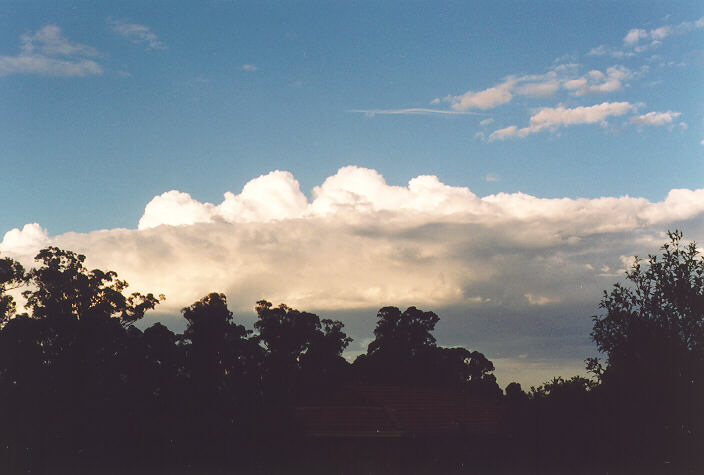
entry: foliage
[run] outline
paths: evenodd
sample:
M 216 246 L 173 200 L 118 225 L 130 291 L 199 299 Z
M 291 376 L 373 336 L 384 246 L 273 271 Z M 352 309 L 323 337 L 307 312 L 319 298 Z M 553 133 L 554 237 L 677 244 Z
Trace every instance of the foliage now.
M 440 318 L 434 313 L 420 310 L 412 306 L 402 312 L 397 307 L 382 307 L 377 314 L 378 321 L 374 333 L 376 338 L 368 346 L 367 353 L 359 356 L 354 364 L 358 379 L 370 382 L 437 386 L 465 390 L 482 397 L 497 398 L 502 394 L 492 373 L 494 366 L 482 353 L 461 348 L 448 348 L 438 347 L 432 332 Z
M 613 445 L 620 447 L 623 453 L 635 459 L 646 455 L 654 464 L 675 461 L 681 464 L 700 456 L 694 447 L 704 445 L 704 414 L 701 410 L 701 402 L 704 398 L 704 258 L 700 257 L 695 243 L 683 244 L 681 231 L 668 232 L 670 241 L 661 247 L 661 256 L 650 255 L 645 264 L 637 258 L 626 274 L 629 285 L 616 284 L 610 292 L 605 292 L 600 305 L 606 313 L 595 317 L 592 337 L 599 350 L 606 354 L 605 366 L 595 359 L 587 360 L 587 368 L 600 377 L 603 406 L 612 416 L 606 420 Z
M 529 395 L 531 399 L 554 398 L 569 398 L 585 394 L 595 388 L 597 384 L 594 380 L 579 376 L 574 376 L 567 380 L 561 377 L 556 377 L 549 381 L 537 387 L 531 387 Z
M 609 366 L 642 358 L 642 350 L 649 346 L 653 349 L 658 347 L 676 351 L 688 352 L 700 358 L 704 355 L 704 258 L 699 257 L 695 242 L 683 245 L 681 231 L 668 232 L 670 242 L 662 246 L 663 253 L 661 257 L 650 255 L 646 267 L 642 267 L 642 261 L 637 258 L 625 275 L 632 285 L 627 287 L 617 283 L 610 293 L 606 291 L 599 306 L 607 311 L 605 315 L 594 317 L 594 327 L 592 336 L 599 350 L 607 354 Z
M 25 273 L 24 269 L 18 262 L 8 258 L 4 258 L 0 260 L 0 323 L 1 323 L 12 317 L 16 311 L 16 305 L 12 296 L 7 294 L 8 291 L 19 287 L 25 280 Z
M 133 293 L 127 297 L 122 293 L 129 285 L 123 280 L 119 280 L 114 271 L 89 270 L 84 267 L 85 256 L 54 247 L 49 247 L 39 252 L 35 259 L 43 265 L 29 271 L 23 279 L 30 288 L 22 293 L 27 300 L 26 307 L 31 310 L 34 317 L 39 318 L 52 314 L 57 315 L 74 315 L 77 319 L 98 315 L 118 317 L 123 325 L 127 326 L 142 318 L 146 311 L 154 308 L 164 296 L 156 297 L 152 294 Z
M 265 348 L 264 367 L 265 390 L 269 400 L 290 401 L 298 397 L 305 398 L 320 391 L 321 387 L 329 388 L 338 384 L 344 379 L 348 365 L 341 355 L 351 340 L 343 331 L 344 325 L 340 322 L 327 319 L 322 320 L 315 314 L 290 308 L 284 304 L 275 307 L 268 301 L 262 300 L 257 302 L 256 310 L 258 318 L 253 327 L 259 332 L 257 338 Z M 285 387 L 280 389 L 282 381 Z
M 374 332 L 375 340 L 370 343 L 368 349 L 369 356 L 379 353 L 400 354 L 414 356 L 435 345 L 435 339 L 431 333 L 439 319 L 435 313 L 422 311 L 414 307 L 410 307 L 402 313 L 397 307 L 382 307 L 377 314 L 378 322 Z

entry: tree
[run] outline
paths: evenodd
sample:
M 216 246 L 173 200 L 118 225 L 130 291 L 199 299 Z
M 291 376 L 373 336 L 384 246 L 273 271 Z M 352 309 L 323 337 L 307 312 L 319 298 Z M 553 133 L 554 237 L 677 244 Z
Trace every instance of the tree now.
M 500 398 L 501 392 L 492 373 L 494 366 L 482 353 L 461 348 L 448 348 L 438 347 L 432 333 L 440 318 L 433 312 L 411 307 L 402 312 L 396 307 L 382 307 L 377 314 L 377 325 L 374 331 L 375 339 L 368 346 L 367 353 L 358 357 L 354 364 L 358 379 L 375 383 L 389 383 L 452 388 L 470 392 L 478 396 L 492 398 Z
M 39 252 L 36 259 L 41 265 L 26 272 L 16 262 L 6 259 L 0 260 L 0 296 L 3 323 L 0 329 L 0 392 L 5 400 L 0 406 L 0 417 L 3 421 L 2 436 L 6 438 L 4 447 L 13 446 L 22 453 L 29 453 L 34 460 L 51 460 L 52 454 L 75 453 L 79 448 L 93 457 L 126 451 L 138 445 L 136 438 L 130 435 L 139 418 L 140 408 L 152 394 L 139 391 L 144 387 L 141 376 L 144 366 L 140 348 L 142 334 L 132 324 L 158 303 L 161 298 L 136 293 L 126 296 L 122 293 L 128 284 L 111 271 L 89 270 L 84 265 L 85 256 L 50 246 Z M 14 315 L 14 301 L 7 299 L 6 290 L 23 286 L 29 314 Z
M 211 293 L 190 306 L 182 309 L 182 313 L 188 324 L 181 338 L 181 342 L 185 348 L 187 367 L 194 386 L 198 389 L 201 398 L 225 398 L 234 396 L 233 392 L 245 380 L 254 386 L 253 379 L 258 368 L 260 353 L 255 339 L 251 337 L 251 331 L 233 321 L 233 314 L 227 307 L 226 295 L 219 293 Z
M 414 307 L 410 307 L 402 313 L 395 307 L 382 307 L 377 314 L 378 321 L 374 332 L 375 340 L 370 343 L 368 349 L 368 354 L 390 353 L 398 355 L 405 355 L 414 356 L 434 346 L 436 341 L 432 333 L 439 318 L 434 312 L 425 312 Z
M 594 327 L 591 335 L 599 350 L 606 355 L 605 367 L 598 359 L 587 360 L 588 369 L 599 376 L 617 427 L 612 431 L 621 439 L 615 443 L 622 445 L 634 458 L 644 455 L 658 457 L 661 461 L 688 458 L 681 452 L 704 442 L 704 419 L 701 403 L 704 398 L 704 258 L 700 257 L 695 243 L 684 244 L 680 231 L 668 232 L 670 241 L 662 246 L 662 256 L 649 255 L 646 263 L 637 258 L 626 274 L 628 285 L 617 283 L 610 292 L 605 291 L 600 306 L 606 313 L 593 317 Z
M 29 271 L 23 279 L 31 288 L 23 292 L 27 302 L 26 307 L 32 310 L 32 315 L 36 318 L 52 315 L 70 315 L 79 318 L 99 315 L 105 317 L 118 317 L 123 325 L 127 326 L 142 318 L 146 311 L 154 308 L 164 296 L 156 297 L 152 294 L 133 293 L 127 297 L 122 293 L 129 285 L 123 280 L 119 280 L 115 271 L 89 270 L 84 266 L 85 256 L 55 247 L 49 247 L 40 251 L 35 259 L 43 264 Z
M 634 353 L 646 339 L 656 339 L 660 343 L 666 342 L 692 354 L 701 356 L 704 349 L 704 258 L 699 258 L 695 242 L 683 246 L 681 231 L 668 232 L 670 242 L 662 246 L 663 256 L 650 255 L 645 270 L 637 256 L 630 270 L 626 272 L 627 279 L 633 284 L 630 288 L 617 283 L 609 294 L 606 290 L 599 306 L 607 311 L 605 315 L 595 316 L 592 336 L 599 350 L 607 354 L 609 365 L 638 356 Z
M 344 325 L 340 322 L 327 319 L 322 320 L 315 314 L 290 308 L 284 304 L 275 307 L 268 301 L 262 300 L 257 302 L 256 310 L 258 319 L 254 326 L 258 333 L 258 337 L 265 349 L 265 376 L 269 395 L 276 399 L 291 400 L 295 394 L 305 398 L 344 379 L 348 364 L 341 355 L 351 340 L 343 331 Z
M 15 260 L 8 258 L 0 259 L 0 323 L 4 322 L 15 314 L 16 309 L 16 305 L 12 296 L 7 294 L 7 291 L 17 288 L 22 285 L 25 279 L 25 272 L 23 267 Z

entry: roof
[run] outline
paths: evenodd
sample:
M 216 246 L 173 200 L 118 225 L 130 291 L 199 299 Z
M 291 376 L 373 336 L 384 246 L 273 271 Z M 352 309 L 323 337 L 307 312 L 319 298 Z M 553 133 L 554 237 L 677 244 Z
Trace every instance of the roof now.
M 396 437 L 404 435 L 494 434 L 500 432 L 501 420 L 501 411 L 498 404 L 480 400 L 462 392 L 443 389 L 415 387 L 368 385 L 351 385 L 344 388 L 345 396 L 330 396 L 335 405 L 320 405 L 297 408 L 296 415 L 308 435 L 321 436 Z
M 302 407 L 296 408 L 296 416 L 304 427 L 306 434 L 318 437 L 334 437 L 338 436 L 353 437 L 400 437 L 403 433 L 391 418 L 386 409 L 382 407 L 364 406 L 318 406 L 314 407 Z

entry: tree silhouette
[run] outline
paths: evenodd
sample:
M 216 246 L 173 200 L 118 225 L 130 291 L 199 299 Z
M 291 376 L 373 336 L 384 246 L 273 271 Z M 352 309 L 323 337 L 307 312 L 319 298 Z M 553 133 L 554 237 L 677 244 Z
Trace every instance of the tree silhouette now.
M 120 451 L 133 449 L 138 446 L 135 429 L 150 396 L 144 383 L 140 343 L 141 331 L 130 325 L 160 301 L 151 294 L 122 295 L 128 284 L 111 271 L 89 270 L 84 267 L 85 256 L 49 246 L 36 256 L 39 266 L 26 272 L 14 261 L 7 259 L 0 260 L 0 300 L 3 323 L 0 333 L 0 391 L 4 400 L 0 408 L 3 425 L 1 432 L 5 450 L 17 454 L 16 459 L 29 461 L 31 469 L 45 471 L 60 458 L 65 460 L 81 456 L 105 462 L 110 458 L 117 463 Z M 14 302 L 9 299 L 6 290 L 24 285 L 29 314 L 14 315 Z
M 12 296 L 7 294 L 7 291 L 20 287 L 23 283 L 25 279 L 25 272 L 23 267 L 15 260 L 8 258 L 0 259 L 0 324 L 4 322 L 15 314 L 16 310 L 16 305 Z
M 435 345 L 435 339 L 432 333 L 439 318 L 435 313 L 422 311 L 414 307 L 410 307 L 402 313 L 395 307 L 382 307 L 377 314 L 378 321 L 374 332 L 375 340 L 370 343 L 368 349 L 368 355 L 372 355 L 385 353 L 393 355 L 414 356 L 421 353 Z
M 274 307 L 270 302 L 264 300 L 257 302 L 255 309 L 259 318 L 254 325 L 260 341 L 266 350 L 264 372 L 267 394 L 270 400 L 291 401 L 298 397 L 304 399 L 326 387 L 339 383 L 346 377 L 347 363 L 341 355 L 351 340 L 343 331 L 344 325 L 340 322 L 327 319 L 322 320 L 314 314 L 290 308 L 284 304 Z
M 32 288 L 23 292 L 27 302 L 26 306 L 35 318 L 51 315 L 72 315 L 79 318 L 97 315 L 118 317 L 125 327 L 142 318 L 146 311 L 155 307 L 164 296 L 155 297 L 152 293 L 145 295 L 136 292 L 126 297 L 123 292 L 128 285 L 125 281 L 118 279 L 114 271 L 89 270 L 84 267 L 85 256 L 55 247 L 49 247 L 40 251 L 35 260 L 41 262 L 42 266 L 29 270 L 24 279 Z
M 461 348 L 439 348 L 432 333 L 439 319 L 435 313 L 411 307 L 402 312 L 397 307 L 382 307 L 377 314 L 378 321 L 374 331 L 375 339 L 368 346 L 367 353 L 358 357 L 355 361 L 354 365 L 357 378 L 367 382 L 446 387 L 467 391 L 483 397 L 500 398 L 501 392 L 492 373 L 494 366 L 482 353 Z
M 614 444 L 622 447 L 626 456 L 634 459 L 644 457 L 656 463 L 685 463 L 702 458 L 696 445 L 704 446 L 704 413 L 701 409 L 701 402 L 704 398 L 704 258 L 699 256 L 695 243 L 683 244 L 681 231 L 668 232 L 670 242 L 662 246 L 662 256 L 650 255 L 645 264 L 637 258 L 625 275 L 630 285 L 616 284 L 610 292 L 605 291 L 600 306 L 606 311 L 603 315 L 595 316 L 592 337 L 600 351 L 606 354 L 605 366 L 597 359 L 587 360 L 588 368 L 600 377 L 613 425 Z

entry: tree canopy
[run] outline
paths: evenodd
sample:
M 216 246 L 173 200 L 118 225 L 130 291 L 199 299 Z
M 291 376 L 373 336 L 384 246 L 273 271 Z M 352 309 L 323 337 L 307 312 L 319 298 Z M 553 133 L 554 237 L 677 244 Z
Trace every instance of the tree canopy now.
M 701 409 L 701 402 L 704 398 L 704 259 L 700 256 L 695 243 L 684 244 L 681 231 L 668 232 L 670 241 L 662 246 L 660 255 L 649 255 L 645 262 L 637 258 L 626 274 L 627 284 L 616 283 L 610 291 L 605 291 L 600 306 L 606 313 L 594 317 L 592 336 L 599 350 L 606 355 L 605 365 L 595 358 L 587 360 L 587 367 L 600 378 L 604 404 L 615 416 L 611 421 L 616 445 L 635 458 L 647 454 L 660 460 L 682 460 L 693 455 L 682 455 L 704 441 L 704 413 Z

